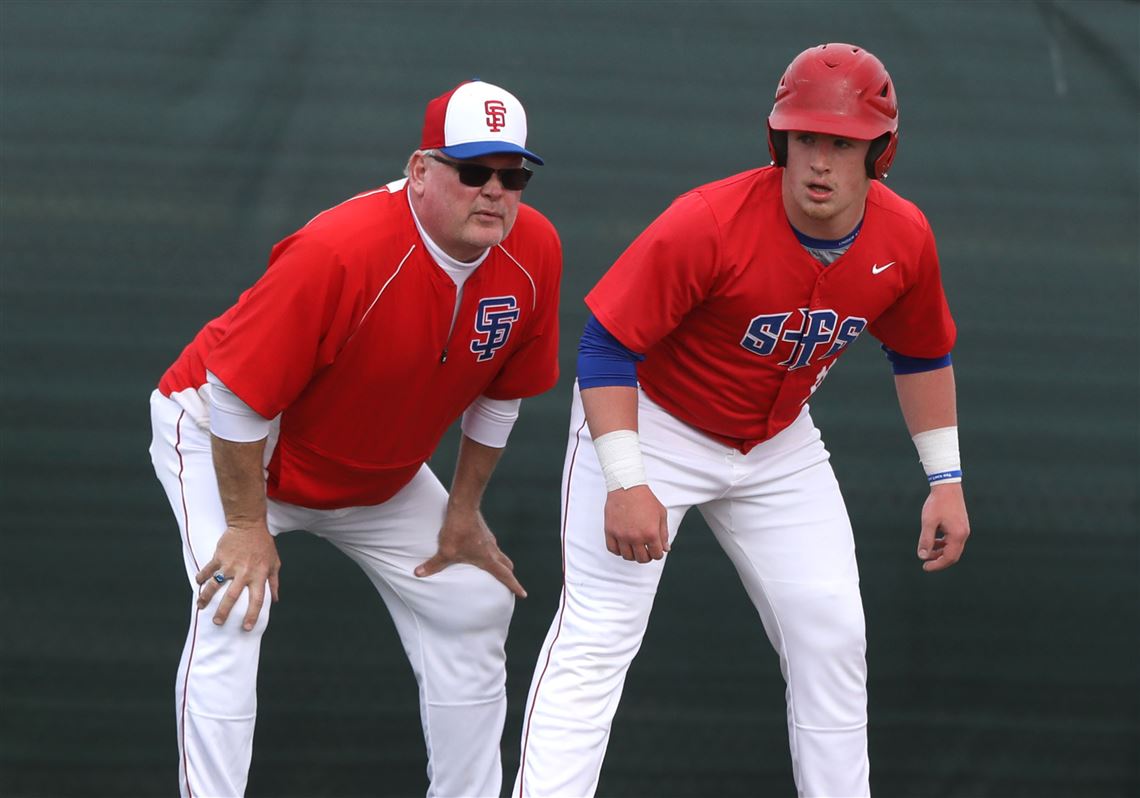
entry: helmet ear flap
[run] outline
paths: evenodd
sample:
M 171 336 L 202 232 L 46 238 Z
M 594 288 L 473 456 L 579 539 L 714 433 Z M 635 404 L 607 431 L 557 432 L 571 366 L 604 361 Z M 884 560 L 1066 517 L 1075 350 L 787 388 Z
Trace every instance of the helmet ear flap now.
M 873 179 L 879 179 L 884 178 L 893 158 L 892 134 L 888 132 L 871 141 L 865 160 L 865 165 L 867 176 Z M 890 147 L 891 152 L 887 154 Z
M 788 139 L 788 135 L 787 131 L 779 130 L 773 130 L 769 125 L 768 132 L 768 138 L 769 150 L 773 163 L 777 166 L 782 167 L 786 166 L 787 161 Z

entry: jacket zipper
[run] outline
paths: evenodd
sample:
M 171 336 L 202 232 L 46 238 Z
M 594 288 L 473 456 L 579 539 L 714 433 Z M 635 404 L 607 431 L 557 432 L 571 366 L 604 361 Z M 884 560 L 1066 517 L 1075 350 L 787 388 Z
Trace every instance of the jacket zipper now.
M 458 315 L 459 308 L 462 296 L 462 287 L 458 287 L 456 293 L 455 306 L 453 310 L 453 315 L 439 360 L 440 364 L 446 364 L 450 339 L 453 333 Z

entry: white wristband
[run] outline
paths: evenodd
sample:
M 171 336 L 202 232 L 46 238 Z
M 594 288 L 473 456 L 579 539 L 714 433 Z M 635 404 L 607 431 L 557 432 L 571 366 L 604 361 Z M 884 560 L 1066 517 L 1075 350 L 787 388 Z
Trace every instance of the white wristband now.
M 925 431 L 917 434 L 912 437 L 930 484 L 958 483 L 962 482 L 962 475 L 957 426 L 951 426 Z
M 630 430 L 617 430 L 601 436 L 593 441 L 605 480 L 607 491 L 630 488 L 648 483 L 637 432 Z

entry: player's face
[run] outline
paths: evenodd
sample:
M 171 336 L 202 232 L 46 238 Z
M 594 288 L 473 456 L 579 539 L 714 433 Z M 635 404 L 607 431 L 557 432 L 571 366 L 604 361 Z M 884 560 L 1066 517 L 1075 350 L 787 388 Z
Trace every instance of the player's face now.
M 827 239 L 841 238 L 851 232 L 862 217 L 870 180 L 866 173 L 865 159 L 871 142 L 803 131 L 789 131 L 787 163 L 783 176 L 782 189 L 784 206 L 790 221 L 799 231 L 813 237 Z
M 409 182 L 416 214 L 429 236 L 449 255 L 461 261 L 472 261 L 490 247 L 497 245 L 508 235 L 515 221 L 522 191 L 505 189 L 497 172 L 482 186 L 463 185 L 456 167 L 422 154 L 414 157 L 409 174 Z M 446 159 L 452 163 L 473 163 L 497 169 L 521 168 L 523 159 L 519 155 L 500 154 L 481 157 L 462 162 Z

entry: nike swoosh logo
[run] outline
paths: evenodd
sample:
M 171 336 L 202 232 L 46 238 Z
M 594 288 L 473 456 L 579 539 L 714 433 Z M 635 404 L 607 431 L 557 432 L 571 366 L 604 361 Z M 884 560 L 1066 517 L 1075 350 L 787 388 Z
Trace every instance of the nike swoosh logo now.
M 895 264 L 895 261 L 891 261 L 884 265 L 883 266 L 873 265 L 871 271 L 873 275 L 877 275 L 888 269 Z

